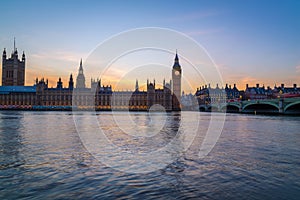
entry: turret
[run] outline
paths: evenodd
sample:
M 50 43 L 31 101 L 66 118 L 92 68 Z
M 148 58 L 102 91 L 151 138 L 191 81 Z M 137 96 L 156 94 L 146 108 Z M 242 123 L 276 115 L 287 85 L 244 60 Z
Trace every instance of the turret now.
M 71 73 L 70 75 L 69 82 L 69 89 L 71 89 L 71 91 L 74 87 L 73 77 Z
M 25 55 L 24 50 L 22 56 L 22 61 L 25 62 Z
M 36 78 L 36 82 L 37 80 L 38 82 L 36 86 L 36 89 L 38 93 L 42 92 L 44 90 L 49 86 L 45 83 L 44 78 L 40 78 L 42 79 L 38 81 L 38 78 Z
M 7 56 L 6 53 L 6 48 L 4 48 L 3 53 L 3 60 L 5 60 Z
M 60 77 L 59 76 L 59 81 L 57 83 L 57 87 L 58 89 L 62 89 L 63 85 L 63 84 Z

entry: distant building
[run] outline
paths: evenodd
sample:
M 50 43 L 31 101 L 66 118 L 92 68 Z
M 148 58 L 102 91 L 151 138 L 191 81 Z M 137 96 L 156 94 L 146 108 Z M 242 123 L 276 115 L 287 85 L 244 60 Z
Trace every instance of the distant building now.
M 204 105 L 220 103 L 225 103 L 227 99 L 227 98 L 226 94 L 230 94 L 229 89 L 227 91 L 223 88 L 220 88 L 218 84 L 217 83 L 216 88 L 211 88 L 210 84 L 208 84 L 208 86 L 206 85 L 199 88 L 197 88 L 195 95 L 197 98 L 199 106 L 200 105 Z M 229 93 L 226 93 L 227 92 Z
M 182 110 L 187 110 L 194 111 L 198 110 L 198 104 L 197 99 L 192 93 L 186 94 L 183 92 L 182 91 L 181 100 L 181 106 Z
M 226 96 L 227 100 L 236 100 L 241 98 L 241 93 L 237 88 L 235 83 L 232 89 L 230 84 L 228 88 L 228 84 L 226 84 L 225 88 Z
M 247 85 L 246 83 L 246 87 L 245 91 L 243 100 L 244 99 L 245 100 L 262 99 L 269 99 L 273 98 L 273 92 L 271 88 L 269 87 L 265 88 L 265 86 L 260 87 L 260 85 L 258 84 L 256 84 L 256 87 L 249 87 L 248 83 Z
M 28 109 L 32 108 L 32 105 L 36 105 L 36 86 L 1 86 L 0 89 L 0 109 L 6 109 L 21 108 Z
M 18 57 L 18 53 L 17 49 L 15 45 L 15 40 L 14 42 L 14 48 L 10 58 L 7 58 L 7 53 L 5 47 L 4 49 L 2 57 L 2 86 L 24 86 L 25 80 L 25 55 L 24 51 L 20 60 Z
M 293 84 L 293 87 L 287 87 L 283 84 L 280 85 L 282 86 L 275 86 L 273 92 L 273 96 L 276 97 L 282 97 L 287 98 L 296 97 L 300 97 L 300 88 L 296 86 L 298 85 L 297 84 Z

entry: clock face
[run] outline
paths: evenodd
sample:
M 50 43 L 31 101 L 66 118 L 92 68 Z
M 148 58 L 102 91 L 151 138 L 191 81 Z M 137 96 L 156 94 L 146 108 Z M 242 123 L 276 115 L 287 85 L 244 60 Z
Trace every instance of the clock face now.
M 177 76 L 181 74 L 180 73 L 179 71 L 175 71 L 175 75 Z

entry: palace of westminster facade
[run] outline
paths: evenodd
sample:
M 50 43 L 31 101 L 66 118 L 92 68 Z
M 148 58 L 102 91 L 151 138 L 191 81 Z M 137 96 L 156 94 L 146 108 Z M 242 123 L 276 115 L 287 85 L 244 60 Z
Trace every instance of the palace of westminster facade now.
M 182 71 L 177 54 L 176 52 L 175 61 L 172 70 L 172 79 L 169 83 L 163 82 L 163 88 L 158 90 L 155 86 L 155 79 L 152 83 L 147 80 L 147 91 L 140 91 L 138 81 L 136 81 L 135 91 L 113 91 L 111 86 L 107 86 L 101 85 L 101 80 L 91 80 L 91 88 L 87 88 L 85 82 L 85 77 L 83 71 L 82 59 L 81 59 L 75 86 L 72 74 L 70 75 L 69 80 L 68 87 L 64 87 L 60 77 L 55 88 L 49 87 L 48 80 L 37 78 L 33 86 L 24 86 L 25 80 L 25 53 L 23 52 L 21 60 L 18 57 L 18 52 L 15 46 L 10 58 L 7 57 L 6 49 L 4 49 L 2 57 L 2 86 L 0 86 L 0 109 L 18 109 L 57 110 L 84 109 L 107 110 L 126 110 L 145 111 L 150 110 L 152 106 L 157 104 L 163 107 L 167 111 L 181 111 L 181 81 Z

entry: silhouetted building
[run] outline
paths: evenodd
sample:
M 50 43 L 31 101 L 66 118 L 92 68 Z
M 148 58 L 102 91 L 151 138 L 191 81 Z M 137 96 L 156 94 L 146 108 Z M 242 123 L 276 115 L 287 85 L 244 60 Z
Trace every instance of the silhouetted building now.
M 167 111 L 177 111 L 181 110 L 181 74 L 182 72 L 177 53 L 175 54 L 175 62 L 172 69 L 172 79 L 169 83 L 163 82 L 163 88 L 156 88 L 155 81 L 151 82 L 147 81 L 147 91 L 140 91 L 138 81 L 136 80 L 134 91 L 112 91 L 112 87 L 101 85 L 101 79 L 91 79 L 91 88 L 87 88 L 85 85 L 85 77 L 83 71 L 82 59 L 81 59 L 76 82 L 76 89 L 74 87 L 73 77 L 71 73 L 69 80 L 68 87 L 65 88 L 60 77 L 55 88 L 49 86 L 48 81 L 43 78 L 40 79 L 36 78 L 35 86 L 4 86 L 0 87 L 0 109 L 13 108 L 19 109 L 22 108 L 29 109 L 48 110 L 57 109 L 59 110 L 76 108 L 81 109 L 112 110 L 128 110 L 145 111 L 156 108 L 151 106 L 160 105 Z
M 15 45 L 15 39 L 14 42 L 14 48 L 10 58 L 7 58 L 6 49 L 4 48 L 2 59 L 2 86 L 24 86 L 25 80 L 25 55 L 24 51 L 20 60 L 18 57 L 18 53 L 17 49 Z
M 228 84 L 226 84 L 225 88 L 226 96 L 227 100 L 236 100 L 241 98 L 241 94 L 239 90 L 237 88 L 235 83 L 232 89 L 231 85 L 230 84 L 228 88 Z

